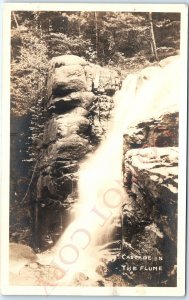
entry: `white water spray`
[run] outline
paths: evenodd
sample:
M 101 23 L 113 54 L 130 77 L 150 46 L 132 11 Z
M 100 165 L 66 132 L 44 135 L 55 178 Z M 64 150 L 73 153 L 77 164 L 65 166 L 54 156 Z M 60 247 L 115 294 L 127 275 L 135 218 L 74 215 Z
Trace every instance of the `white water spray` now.
M 150 117 L 155 114 L 166 109 L 177 106 L 179 97 L 178 90 L 180 74 L 179 69 L 179 59 L 174 59 L 172 63 L 164 67 L 155 67 L 147 68 L 139 74 L 129 75 L 123 83 L 121 91 L 117 92 L 115 96 L 115 107 L 114 114 L 107 136 L 99 147 L 96 152 L 91 154 L 92 155 L 81 164 L 79 176 L 79 201 L 75 204 L 73 219 L 52 251 L 51 263 L 62 270 L 64 275 L 61 281 L 66 285 L 72 284 L 75 273 L 82 272 L 93 280 L 97 280 L 95 270 L 98 265 L 102 253 L 98 251 L 99 246 L 110 241 L 114 227 L 114 223 L 116 219 L 120 214 L 121 205 L 125 199 L 126 195 L 122 186 L 122 153 L 123 135 L 130 124 L 136 121 Z

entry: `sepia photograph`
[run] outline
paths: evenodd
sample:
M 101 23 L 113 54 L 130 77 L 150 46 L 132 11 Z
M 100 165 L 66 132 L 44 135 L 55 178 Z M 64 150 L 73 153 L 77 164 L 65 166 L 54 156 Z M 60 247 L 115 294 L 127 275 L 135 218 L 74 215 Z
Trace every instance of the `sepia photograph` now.
M 134 5 L 68 4 L 25 4 L 5 4 L 4 23 L 4 72 L 3 123 L 4 127 L 3 162 L 2 215 L 2 238 L 1 257 L 2 291 L 6 294 L 29 295 L 80 295 L 163 296 L 184 295 L 185 277 L 186 176 L 187 88 L 187 66 L 188 8 L 184 5 Z

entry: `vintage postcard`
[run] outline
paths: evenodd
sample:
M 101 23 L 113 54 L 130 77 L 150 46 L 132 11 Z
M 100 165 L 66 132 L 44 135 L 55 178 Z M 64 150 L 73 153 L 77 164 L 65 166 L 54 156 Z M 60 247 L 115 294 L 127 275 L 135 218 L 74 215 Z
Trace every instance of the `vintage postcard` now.
M 1 288 L 4 295 L 60 295 L 183 296 L 185 291 L 186 165 L 187 102 L 187 65 L 188 7 L 183 4 L 78 4 L 44 4 L 4 4 L 3 55 L 2 147 L 1 224 Z

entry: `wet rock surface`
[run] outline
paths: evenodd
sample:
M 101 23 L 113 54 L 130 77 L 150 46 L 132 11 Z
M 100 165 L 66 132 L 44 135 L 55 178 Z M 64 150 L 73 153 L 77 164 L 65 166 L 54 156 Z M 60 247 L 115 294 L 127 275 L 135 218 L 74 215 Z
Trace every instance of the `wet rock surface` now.
M 128 129 L 127 133 L 124 136 L 124 159 L 123 163 L 124 185 L 128 196 L 123 206 L 123 248 L 122 261 L 123 277 L 128 279 L 133 285 L 146 284 L 149 286 L 176 286 L 176 254 L 177 232 L 177 210 L 178 186 L 178 112 L 172 112 L 170 113 L 166 112 L 160 115 L 143 122 L 139 122 Z
M 79 57 L 71 55 L 66 55 L 51 59 L 47 86 L 48 92 L 48 97 L 46 103 L 47 115 L 40 153 L 40 159 L 38 164 L 37 195 L 35 210 L 37 234 L 36 247 L 44 249 L 54 244 L 60 235 L 68 220 L 69 211 L 78 197 L 78 187 L 77 189 L 79 164 L 85 159 L 88 153 L 94 151 L 106 132 L 113 108 L 113 101 L 112 97 L 119 88 L 121 83 L 119 74 L 115 71 L 97 65 L 91 64 Z
M 127 132 L 124 136 L 124 148 L 126 152 L 129 149 L 141 148 L 152 147 L 164 147 L 168 146 L 169 147 L 178 146 L 178 129 L 179 115 L 177 111 L 171 112 L 166 112 L 156 117 L 150 119 L 146 121 L 142 121 L 132 125 L 127 131 Z

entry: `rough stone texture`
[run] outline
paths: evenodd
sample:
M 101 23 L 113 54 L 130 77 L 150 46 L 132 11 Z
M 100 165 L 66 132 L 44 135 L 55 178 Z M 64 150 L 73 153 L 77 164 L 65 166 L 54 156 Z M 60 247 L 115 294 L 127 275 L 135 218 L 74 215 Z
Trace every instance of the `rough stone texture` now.
M 99 143 L 106 134 L 109 123 L 111 120 L 112 114 L 114 107 L 114 103 L 112 97 L 104 95 L 100 95 L 102 96 L 97 96 L 96 99 L 90 109 L 90 114 L 89 119 L 91 124 L 92 130 L 92 135 L 98 143 Z
M 125 158 L 125 167 L 128 171 L 125 175 L 125 183 L 129 189 L 137 193 L 138 192 L 137 186 L 149 189 L 149 194 L 155 199 L 160 199 L 162 201 L 161 205 L 166 205 L 166 202 L 176 202 L 177 198 L 178 172 L 178 147 L 166 147 L 162 148 L 154 147 L 150 147 L 152 148 L 136 149 L 127 151 Z
M 84 67 L 85 73 L 86 74 L 87 88 L 88 91 L 92 91 L 96 94 L 102 94 L 113 95 L 117 89 L 118 91 L 121 85 L 120 76 L 115 70 L 102 67 L 92 64 L 88 64 L 88 65 Z
M 133 285 L 146 284 L 149 286 L 176 286 L 176 264 L 177 222 L 178 173 L 178 112 L 166 113 L 137 124 L 129 128 L 127 132 L 124 136 L 124 161 L 123 165 L 124 181 L 124 185 L 128 196 L 123 206 L 123 249 L 124 257 L 123 262 L 124 268 L 124 277 L 130 280 Z M 145 271 L 143 267 L 149 268 L 154 267 L 161 268 L 163 270 Z M 131 266 L 137 267 L 139 271 L 126 270 Z M 136 258 L 140 256 L 145 257 L 151 256 L 151 260 Z
M 68 66 L 73 65 L 79 65 L 86 66 L 84 65 L 89 64 L 85 61 L 86 60 L 82 58 L 74 55 L 61 55 L 63 56 L 54 57 L 50 62 L 50 68 L 57 68 L 63 66 L 70 65 Z
M 47 122 L 43 137 L 43 145 L 47 145 L 58 140 L 59 139 L 75 134 L 81 134 L 85 135 L 87 131 L 89 126 L 89 122 L 87 118 L 86 119 L 87 111 L 84 109 L 79 107 L 74 109 L 69 113 L 66 113 L 53 118 L 48 122 Z
M 120 75 L 115 70 L 106 68 L 93 64 L 87 62 L 82 59 L 81 60 L 74 56 L 70 56 L 70 58 L 62 56 L 62 57 L 54 59 L 50 66 L 48 85 L 48 96 L 49 100 L 52 95 L 65 96 L 66 92 L 67 93 L 79 91 L 85 91 L 92 92 L 96 94 L 103 94 L 112 96 L 115 92 L 115 91 L 120 89 L 121 84 Z
M 137 148 L 152 147 L 164 147 L 168 146 L 170 147 L 174 146 L 178 146 L 178 128 L 179 116 L 178 112 L 166 112 L 166 113 L 155 118 L 152 118 L 147 121 L 142 122 L 142 121 L 136 124 L 129 128 L 127 132 L 124 136 L 124 144 L 125 150 Z
M 82 91 L 86 91 L 87 87 L 86 85 L 86 81 L 84 69 L 82 66 L 76 65 L 72 65 L 68 66 L 62 66 L 58 68 L 55 68 L 48 86 L 48 96 L 50 97 L 51 95 L 58 96 L 63 96 L 69 93 L 73 92 Z
M 85 158 L 87 154 L 95 149 L 106 131 L 113 107 L 113 101 L 112 97 L 116 91 L 120 88 L 120 77 L 117 72 L 87 62 L 83 59 L 73 55 L 67 56 L 67 55 L 51 59 L 50 63 L 48 81 L 47 85 L 48 89 L 48 98 L 46 104 L 48 117 L 45 125 L 40 154 L 40 160 L 38 164 L 37 193 L 37 198 L 35 211 L 36 225 L 39 233 L 37 245 L 41 248 L 45 248 L 54 243 L 60 235 L 66 226 L 68 215 L 67 211 L 71 209 L 73 203 L 77 200 L 78 194 L 77 184 L 78 180 L 78 171 L 80 162 Z
M 63 111 L 61 112 L 68 111 L 76 107 L 80 106 L 87 109 L 88 108 L 89 108 L 94 101 L 95 101 L 96 97 L 92 92 L 74 92 L 72 93 L 67 95 L 63 97 L 55 97 L 51 96 L 48 102 L 47 107 L 52 111 Z

